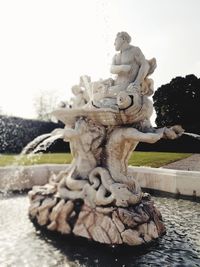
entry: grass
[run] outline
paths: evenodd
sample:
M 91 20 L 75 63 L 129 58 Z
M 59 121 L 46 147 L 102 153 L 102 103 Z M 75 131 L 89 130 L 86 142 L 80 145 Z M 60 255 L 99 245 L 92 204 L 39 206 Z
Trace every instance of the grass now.
M 157 168 L 176 161 L 179 160 L 186 158 L 192 155 L 193 154 L 185 153 L 179 153 L 161 152 L 137 152 L 137 151 L 132 154 L 129 160 L 129 165 L 140 166 L 146 166 L 153 167 Z
M 47 163 L 52 164 L 65 164 L 70 163 L 72 159 L 72 155 L 68 153 L 50 153 L 46 154 L 38 154 L 20 155 L 1 155 L 0 158 L 0 166 L 15 165 L 26 165 L 43 164 Z
M 17 165 L 24 165 L 43 164 L 48 163 L 61 164 L 65 164 L 70 163 L 72 159 L 72 155 L 68 153 L 52 153 L 47 154 L 40 154 L 20 156 L 21 155 L 0 155 L 0 166 Z M 193 154 L 185 153 L 179 153 L 157 152 L 141 152 L 135 151 L 131 156 L 129 160 L 129 165 L 140 166 L 160 167 L 162 166 L 181 159 L 189 157 L 189 156 Z

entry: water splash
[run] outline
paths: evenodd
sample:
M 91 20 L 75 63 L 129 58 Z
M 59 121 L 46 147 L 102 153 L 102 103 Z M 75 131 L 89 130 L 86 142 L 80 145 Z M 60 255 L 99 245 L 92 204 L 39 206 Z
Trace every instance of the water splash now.
M 23 149 L 21 153 L 21 155 L 23 155 L 27 154 L 31 152 L 36 148 L 38 144 L 42 142 L 46 139 L 51 136 L 51 133 L 47 133 L 49 134 L 43 134 L 37 137 L 26 145 Z
M 200 135 L 192 133 L 185 132 L 182 134 L 190 136 L 200 141 Z
M 26 147 L 22 150 L 21 155 L 30 154 L 28 153 L 35 154 L 42 151 L 46 151 L 48 147 L 53 144 L 56 140 L 62 138 L 63 136 L 63 129 L 58 128 L 54 130 L 51 133 L 43 134 L 37 137 L 29 143 L 28 143 Z
M 21 190 L 21 188 L 27 188 L 27 186 L 30 182 L 30 180 L 34 172 L 30 170 L 24 165 L 33 165 L 38 162 L 42 154 L 41 152 L 46 151 L 48 147 L 52 145 L 57 139 L 63 138 L 63 129 L 58 128 L 50 133 L 41 135 L 36 138 L 27 145 L 20 154 L 14 157 L 14 162 L 10 166 L 6 166 L 5 168 L 1 170 L 0 175 L 0 193 L 4 196 L 8 196 L 12 190 Z
M 55 135 L 51 135 L 46 139 L 43 141 L 37 146 L 36 147 L 32 152 L 32 154 L 34 154 L 42 151 L 46 151 L 47 149 L 48 148 L 57 140 L 63 137 L 62 136 L 61 134 L 57 134 Z

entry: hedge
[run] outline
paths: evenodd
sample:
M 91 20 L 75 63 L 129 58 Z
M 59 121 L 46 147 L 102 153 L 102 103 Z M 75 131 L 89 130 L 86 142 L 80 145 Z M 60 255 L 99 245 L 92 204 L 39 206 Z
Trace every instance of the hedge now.
M 37 120 L 18 118 L 20 117 L 2 116 L 1 114 L 0 119 L 0 153 L 4 153 L 8 154 L 13 153 L 20 153 L 25 146 L 31 141 L 38 136 L 47 133 L 49 133 L 56 128 L 63 128 L 64 124 L 51 122 Z M 61 140 L 57 140 L 50 148 L 50 151 L 55 152 L 69 152 L 69 145 Z M 49 152 L 49 150 L 46 151 Z

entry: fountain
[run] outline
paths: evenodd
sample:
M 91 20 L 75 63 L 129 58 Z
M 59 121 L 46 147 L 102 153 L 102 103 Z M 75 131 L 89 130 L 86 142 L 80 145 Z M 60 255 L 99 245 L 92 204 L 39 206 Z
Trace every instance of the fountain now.
M 149 77 L 154 71 L 156 67 L 156 58 L 146 60 L 140 49 L 130 44 L 132 38 L 125 32 L 121 32 L 116 35 L 115 48 L 118 53 L 114 56 L 111 68 L 111 73 L 116 75 L 115 79 L 108 79 L 92 82 L 88 76 L 82 76 L 79 85 L 73 87 L 75 98 L 71 106 L 54 111 L 54 115 L 65 124 L 65 128 L 56 131 L 56 135 L 69 142 L 74 159 L 69 167 L 55 176 L 45 186 L 34 186 L 29 193 L 30 202 L 29 215 L 34 224 L 50 231 L 64 235 L 72 235 L 105 244 L 114 245 L 125 245 L 136 246 L 149 243 L 166 233 L 165 227 L 163 223 L 161 214 L 154 204 L 150 195 L 142 192 L 139 183 L 128 170 L 128 159 L 139 142 L 155 143 L 162 138 L 176 139 L 184 132 L 180 126 L 166 127 L 157 130 L 151 126 L 150 119 L 153 109 L 152 101 L 148 98 L 153 94 L 153 80 Z
M 126 56 L 133 48 L 125 42 L 121 48 L 119 56 L 115 56 L 111 72 L 119 71 L 115 80 L 110 79 L 94 82 L 87 76 L 81 76 L 80 84 L 73 89 L 76 95 L 66 108 L 55 111 L 55 115 L 66 124 L 65 129 L 59 129 L 50 134 L 38 138 L 30 144 L 24 152 L 41 150 L 58 137 L 70 141 L 74 160 L 70 166 L 60 165 L 50 165 L 19 167 L 0 168 L 0 188 L 3 192 L 0 196 L 0 266 L 75 266 L 79 267 L 92 266 L 104 267 L 117 266 L 135 266 L 139 267 L 154 266 L 199 266 L 200 242 L 199 218 L 200 214 L 200 203 L 179 199 L 151 196 L 142 192 L 140 187 L 155 187 L 162 185 L 161 190 L 169 192 L 173 191 L 191 195 L 194 189 L 199 197 L 199 172 L 186 171 L 177 179 L 175 170 L 135 167 L 126 168 L 129 155 L 139 141 L 155 142 L 161 138 L 176 138 L 183 133 L 181 128 L 176 126 L 171 128 L 155 129 L 151 126 L 149 119 L 151 115 L 152 105 L 148 98 L 153 92 L 153 82 L 149 77 L 148 71 L 150 62 L 156 64 L 156 60 L 146 61 L 142 55 L 144 65 L 141 70 L 132 60 L 126 63 Z M 140 85 L 130 81 L 125 71 L 128 67 L 129 63 L 138 68 L 141 80 Z M 31 188 L 35 184 L 44 186 L 34 186 L 29 195 L 30 202 L 25 194 L 3 194 L 5 190 L 19 190 Z M 133 86 L 131 90 L 119 86 L 122 78 Z M 131 41 L 122 36 L 122 40 L 116 40 L 116 49 L 118 42 Z M 122 76 L 120 70 L 120 61 L 124 64 Z M 28 208 L 31 222 L 27 215 Z M 118 67 L 114 67 L 117 59 Z M 146 183 L 143 178 L 146 173 Z M 164 220 L 165 227 L 162 220 L 161 212 Z M 36 225 L 36 231 L 31 221 Z M 139 244 L 145 244 L 142 248 Z

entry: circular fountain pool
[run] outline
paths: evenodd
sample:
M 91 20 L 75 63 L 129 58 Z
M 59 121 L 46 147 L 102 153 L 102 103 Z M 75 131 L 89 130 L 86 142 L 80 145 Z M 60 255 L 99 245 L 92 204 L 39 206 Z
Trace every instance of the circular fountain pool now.
M 117 266 L 171 266 L 200 266 L 200 229 L 199 225 L 200 217 L 200 203 L 197 203 L 184 200 L 179 200 L 163 198 L 158 197 L 154 198 L 156 204 L 162 213 L 167 230 L 167 234 L 150 246 L 137 248 L 130 247 L 120 248 L 113 248 L 97 245 L 93 243 L 84 243 L 83 240 L 73 239 L 64 240 L 52 239 L 42 234 L 34 228 L 28 217 L 28 208 L 29 202 L 26 195 L 17 196 L 1 197 L 0 202 L 0 266 L 5 267 L 23 266 L 32 267 L 39 266 L 43 267 L 64 266 L 89 266 L 93 267 L 98 266 L 106 267 Z

